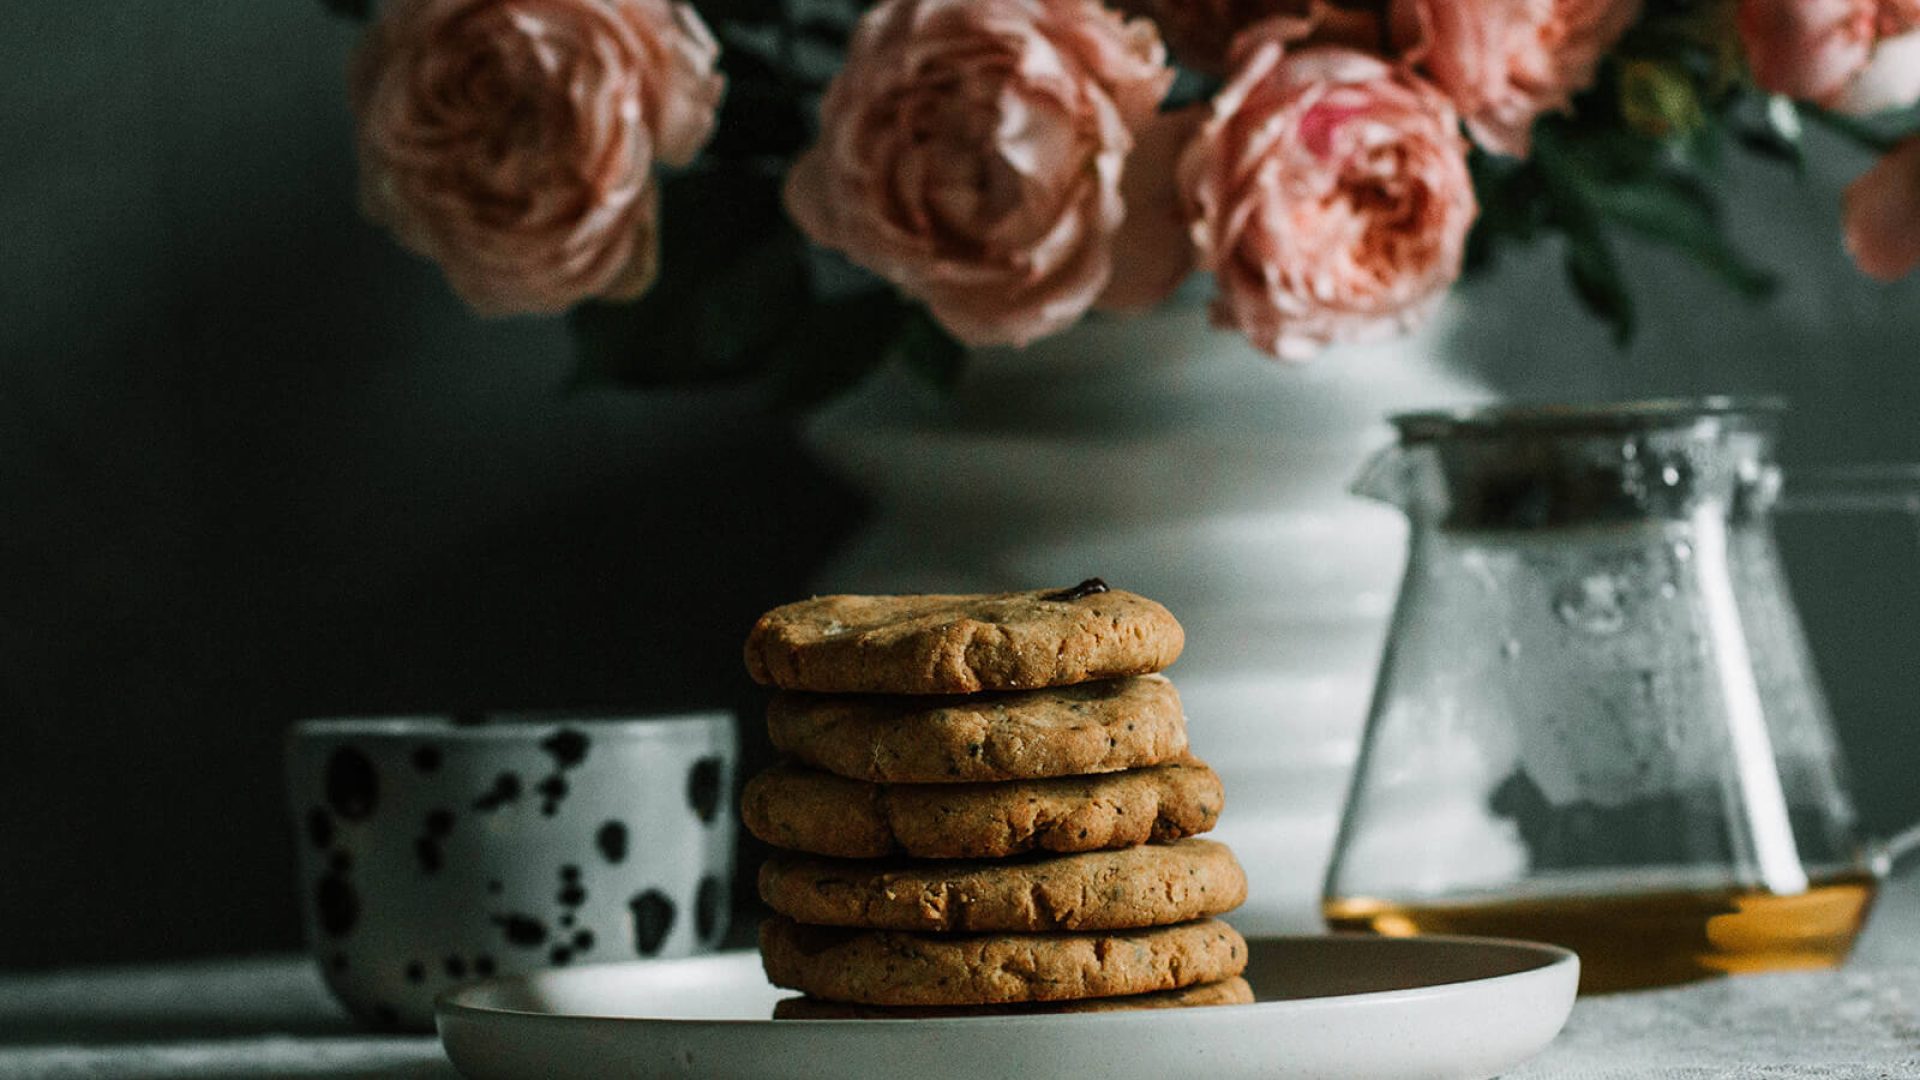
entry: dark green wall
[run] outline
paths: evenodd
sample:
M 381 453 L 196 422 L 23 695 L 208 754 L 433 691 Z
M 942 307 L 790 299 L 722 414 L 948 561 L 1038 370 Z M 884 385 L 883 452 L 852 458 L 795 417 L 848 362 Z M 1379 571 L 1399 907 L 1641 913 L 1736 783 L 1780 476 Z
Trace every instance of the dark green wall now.
M 751 700 L 736 669 L 738 635 L 757 609 L 794 594 L 855 512 L 743 390 L 567 394 L 564 340 L 552 323 L 471 320 L 427 268 L 356 218 L 341 73 L 354 31 L 307 0 L 75 0 L 0 7 L 0 862 L 0 965 L 291 945 L 295 923 L 276 772 L 280 727 L 296 715 L 379 709 Z M 1634 253 L 1647 335 L 1624 357 L 1571 309 L 1549 252 L 1466 292 L 1447 342 L 1461 361 L 1517 394 L 1555 398 L 1756 389 L 1792 392 L 1804 406 L 1792 429 L 1795 460 L 1919 459 L 1920 287 L 1874 287 L 1847 269 L 1833 224 L 1837 186 L 1863 162 L 1824 146 L 1810 182 L 1752 169 L 1735 181 L 1740 234 L 1787 272 L 1788 290 L 1765 314 L 1741 310 L 1664 255 Z M 1900 521 L 1794 524 L 1790 549 L 1872 822 L 1883 826 L 1920 811 L 1911 710 L 1920 682 L 1910 658 L 1920 623 L 1920 534 Z
M 757 611 L 802 591 L 810 566 L 854 512 L 847 494 L 825 483 L 747 391 L 723 388 L 652 395 L 564 391 L 570 363 L 555 323 L 470 319 L 428 268 L 357 219 L 342 74 L 354 30 L 306 0 L 7 4 L 0 13 L 0 734 L 0 964 L 291 945 L 296 939 L 290 860 L 279 804 L 278 746 L 283 723 L 299 715 L 419 708 L 747 702 L 737 645 Z

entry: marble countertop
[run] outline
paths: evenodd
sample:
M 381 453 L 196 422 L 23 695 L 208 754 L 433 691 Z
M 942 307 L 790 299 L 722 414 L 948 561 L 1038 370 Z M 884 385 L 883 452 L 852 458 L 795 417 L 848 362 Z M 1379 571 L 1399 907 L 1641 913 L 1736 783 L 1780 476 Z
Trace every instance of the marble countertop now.
M 0 975 L 0 1076 L 107 1078 L 302 1077 L 453 1078 L 455 1074 L 432 1037 L 371 1035 L 357 1031 L 333 1003 L 304 957 L 283 957 Z M 1854 958 L 1844 970 L 1743 977 L 1660 991 L 1583 999 L 1555 1046 L 1511 1076 L 1528 1080 L 1613 1080 L 1617 1078 L 1815 1078 L 1920 1077 L 1920 875 L 1910 874 L 1889 884 Z

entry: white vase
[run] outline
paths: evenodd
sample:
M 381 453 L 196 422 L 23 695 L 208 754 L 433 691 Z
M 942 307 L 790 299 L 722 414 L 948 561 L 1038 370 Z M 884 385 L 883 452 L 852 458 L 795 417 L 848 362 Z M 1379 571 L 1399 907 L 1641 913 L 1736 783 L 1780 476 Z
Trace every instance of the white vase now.
M 1194 750 L 1224 777 L 1228 801 L 1216 836 L 1234 847 L 1250 875 L 1250 899 L 1234 921 L 1252 933 L 1318 929 L 1318 900 L 1402 562 L 1405 530 L 1399 513 L 1351 497 L 1345 488 L 1368 454 L 1391 439 L 1383 418 L 1390 412 L 1486 400 L 1486 390 L 1435 362 L 1431 335 L 1380 347 L 1343 350 L 1306 367 L 1279 366 L 1232 334 L 1212 330 L 1200 305 L 1183 301 L 1130 320 L 1097 319 L 1024 350 L 982 350 L 973 355 L 957 390 L 943 396 L 896 365 L 811 420 L 807 440 L 823 461 L 874 498 L 877 516 L 816 581 L 821 592 L 997 591 L 1065 585 L 1093 576 L 1166 603 L 1188 630 L 1186 652 L 1173 672 L 1185 702 Z

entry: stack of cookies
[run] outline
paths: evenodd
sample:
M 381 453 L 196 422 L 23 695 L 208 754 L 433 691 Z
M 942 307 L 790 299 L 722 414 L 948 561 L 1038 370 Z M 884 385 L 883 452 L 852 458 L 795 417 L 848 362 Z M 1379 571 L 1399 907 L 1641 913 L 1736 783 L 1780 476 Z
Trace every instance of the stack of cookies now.
M 742 810 L 747 829 L 781 851 L 761 868 L 759 892 L 777 914 L 761 928 L 761 952 L 771 982 L 804 993 L 778 1005 L 780 1018 L 874 1018 L 1248 1003 L 1245 942 L 1218 917 L 1244 900 L 1246 880 L 1228 848 L 1194 836 L 1213 827 L 1223 804 L 1219 777 L 1188 753 L 1184 714 L 1172 682 L 1158 674 L 1181 653 L 1184 632 L 1162 605 L 1093 580 L 1067 590 L 974 596 L 822 597 L 768 611 L 750 633 L 744 656 L 754 680 L 780 689 L 767 711 L 771 739 L 788 758 L 747 783 Z

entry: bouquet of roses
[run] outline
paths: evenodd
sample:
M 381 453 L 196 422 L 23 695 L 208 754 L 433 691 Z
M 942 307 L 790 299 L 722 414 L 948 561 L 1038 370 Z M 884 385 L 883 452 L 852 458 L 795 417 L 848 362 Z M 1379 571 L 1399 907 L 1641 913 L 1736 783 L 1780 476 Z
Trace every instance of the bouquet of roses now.
M 1464 270 L 1486 263 L 1502 244 L 1560 235 L 1575 292 L 1625 338 L 1634 314 L 1613 245 L 1622 230 L 1680 249 L 1747 297 L 1765 296 L 1771 279 L 1723 238 L 1711 180 L 1730 147 L 1795 163 L 1803 121 L 1819 122 L 1889 152 L 1848 194 L 1845 237 L 1862 268 L 1892 278 L 1920 263 L 1920 139 L 1894 143 L 1875 117 L 1920 99 L 1920 0 L 1115 0 L 698 0 L 386 0 L 329 0 L 371 21 L 350 75 L 366 212 L 439 266 L 456 292 L 480 313 L 569 313 L 587 373 L 638 383 L 771 370 L 796 399 L 819 397 L 892 356 L 950 378 L 965 346 L 1021 345 L 1068 328 L 1096 309 L 1123 315 L 1156 306 L 1195 270 L 1213 277 L 1212 318 L 1278 358 L 1306 359 L 1328 345 L 1400 333 L 1424 320 Z

